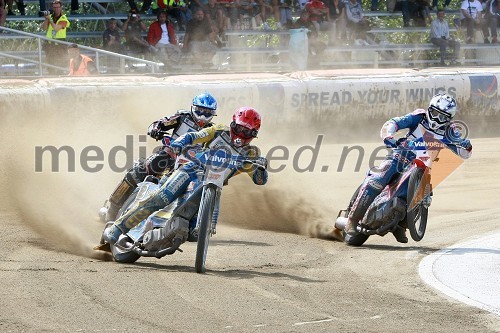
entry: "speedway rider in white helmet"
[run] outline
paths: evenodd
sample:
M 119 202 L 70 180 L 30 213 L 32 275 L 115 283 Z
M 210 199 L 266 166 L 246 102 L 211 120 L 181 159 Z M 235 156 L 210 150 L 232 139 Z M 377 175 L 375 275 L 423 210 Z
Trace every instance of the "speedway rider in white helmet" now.
M 438 94 L 433 96 L 427 109 L 417 109 L 413 112 L 401 117 L 392 118 L 383 125 L 380 135 L 386 145 L 394 148 L 384 161 L 377 167 L 369 171 L 366 177 L 350 211 L 345 229 L 346 233 L 354 235 L 357 223 L 362 219 L 370 205 L 392 179 L 417 157 L 411 148 L 420 143 L 432 139 L 442 142 L 445 146 L 464 159 L 470 158 L 472 151 L 472 146 L 468 138 L 462 138 L 452 121 L 457 111 L 457 104 L 454 98 L 446 94 Z M 406 226 L 400 225 L 392 232 L 398 242 L 407 243 L 408 239 L 405 234 Z M 409 129 L 404 139 L 394 140 L 394 134 L 403 129 Z M 420 124 L 426 129 L 426 136 L 431 134 L 432 138 L 423 137 L 417 129 Z M 399 144 L 404 141 L 403 146 Z

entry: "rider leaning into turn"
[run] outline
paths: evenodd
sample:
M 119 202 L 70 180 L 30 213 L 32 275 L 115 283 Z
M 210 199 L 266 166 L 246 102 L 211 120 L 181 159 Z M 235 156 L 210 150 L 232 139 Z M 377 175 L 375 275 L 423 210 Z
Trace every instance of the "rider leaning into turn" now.
M 452 124 L 452 120 L 457 111 L 457 105 L 454 98 L 445 94 L 439 94 L 432 97 L 428 109 L 417 109 L 413 112 L 401 117 L 392 118 L 383 125 L 380 134 L 386 145 L 394 147 L 397 143 L 393 136 L 398 130 L 409 129 L 405 137 L 407 147 L 411 147 L 414 142 L 419 139 L 414 132 L 420 124 L 438 140 L 442 142 L 456 154 L 466 159 L 470 157 L 472 150 L 472 145 L 468 139 L 461 138 Z M 379 166 L 371 170 L 366 177 L 350 211 L 345 229 L 346 234 L 354 235 L 357 223 L 362 220 L 369 206 L 391 180 L 402 171 L 404 167 L 411 163 L 415 157 L 411 150 L 400 146 L 393 150 Z M 398 242 L 407 243 L 408 239 L 405 233 L 406 225 L 398 225 L 393 234 Z
M 169 140 L 163 136 L 166 131 L 172 130 L 170 137 L 174 140 L 188 132 L 195 131 L 212 126 L 211 120 L 216 115 L 217 105 L 216 99 L 209 93 L 205 92 L 194 97 L 192 101 L 191 110 L 178 110 L 174 115 L 160 119 L 152 123 L 149 128 L 148 135 L 157 140 L 162 140 L 163 148 L 145 159 L 138 162 L 130 169 L 108 199 L 109 207 L 106 212 L 106 221 L 114 220 L 119 210 L 125 201 L 137 186 L 137 184 L 143 181 L 148 175 L 160 177 L 165 170 L 170 169 L 174 166 L 175 160 L 168 154 Z
M 126 233 L 132 228 L 148 217 L 152 213 L 168 205 L 185 193 L 190 182 L 198 180 L 197 173 L 199 166 L 192 162 L 189 162 L 181 167 L 172 174 L 154 194 L 140 202 L 138 206 L 133 208 L 124 215 L 115 221 L 111 227 L 107 229 L 104 235 L 106 242 L 114 244 L 122 233 Z M 216 138 L 226 132 L 231 139 L 231 145 L 242 153 L 245 153 L 248 157 L 257 158 L 257 149 L 245 149 L 257 135 L 261 124 L 261 118 L 258 112 L 254 109 L 250 107 L 242 107 L 236 110 L 229 128 L 223 125 L 217 125 L 203 129 L 198 132 L 190 132 L 185 134 L 171 143 L 171 147 L 176 153 L 180 153 L 183 148 L 189 145 L 198 144 L 203 144 L 207 146 Z M 264 185 L 267 181 L 268 175 L 266 169 L 266 160 L 258 157 L 257 161 L 262 163 L 262 165 L 256 166 L 243 165 L 242 170 L 230 176 L 234 176 L 240 172 L 244 172 L 249 174 L 255 184 L 260 185 Z

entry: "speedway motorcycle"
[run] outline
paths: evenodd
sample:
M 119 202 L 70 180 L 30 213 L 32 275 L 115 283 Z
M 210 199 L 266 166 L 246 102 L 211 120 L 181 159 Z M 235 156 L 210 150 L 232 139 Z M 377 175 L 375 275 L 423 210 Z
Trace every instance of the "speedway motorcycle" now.
M 141 257 L 154 257 L 159 258 L 182 251 L 179 246 L 188 239 L 189 224 L 192 219 L 196 218 L 196 225 L 193 231 L 197 238 L 195 269 L 197 273 L 205 273 L 205 265 L 210 237 L 216 233 L 216 222 L 213 222 L 214 211 L 221 194 L 223 186 L 234 171 L 247 167 L 264 168 L 262 158 L 252 159 L 244 155 L 242 150 L 238 150 L 231 145 L 230 136 L 224 133 L 211 142 L 207 150 L 197 146 L 184 148 L 182 155 L 201 167 L 197 175 L 199 180 L 190 183 L 187 190 L 179 204 L 175 201 L 166 207 L 152 214 L 127 233 L 122 235 L 115 244 L 106 243 L 101 235 L 101 244 L 94 249 L 112 252 L 113 260 L 123 263 L 133 263 Z M 118 215 L 122 216 L 130 209 L 149 196 L 161 186 L 151 177 L 147 177 L 130 196 L 124 204 Z M 104 231 L 115 222 L 111 221 L 106 224 Z
M 398 224 L 409 229 L 411 238 L 417 242 L 423 239 L 426 230 L 429 208 L 432 200 L 433 188 L 431 181 L 431 171 L 442 170 L 446 160 L 454 156 L 445 144 L 429 135 L 425 135 L 426 131 L 424 127 L 420 125 L 416 130 L 416 137 L 421 137 L 409 146 L 409 141 L 405 137 L 388 144 L 388 148 L 404 150 L 407 156 L 415 157 L 396 178 L 391 181 L 375 199 L 367 210 L 363 218 L 358 222 L 354 236 L 344 232 L 348 216 L 362 186 L 358 187 L 351 199 L 347 208 L 338 213 L 335 223 L 335 227 L 341 234 L 346 244 L 354 246 L 360 246 L 372 235 L 383 236 L 397 228 Z

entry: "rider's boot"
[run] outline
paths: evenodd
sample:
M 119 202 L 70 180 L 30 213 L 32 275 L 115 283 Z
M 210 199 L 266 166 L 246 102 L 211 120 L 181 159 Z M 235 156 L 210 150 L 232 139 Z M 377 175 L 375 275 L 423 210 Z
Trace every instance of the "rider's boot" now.
M 139 182 L 140 182 L 145 178 L 146 174 L 145 172 L 141 172 L 139 164 L 135 166 L 128 170 L 127 173 L 122 180 L 115 189 L 108 200 L 109 206 L 106 213 L 105 221 L 112 221 L 116 220 L 118 212 L 126 200 L 134 190 Z
M 406 229 L 403 227 L 399 225 L 397 225 L 395 229 L 392 232 L 396 240 L 401 243 L 408 243 L 408 239 L 406 235 Z
M 356 227 L 359 221 L 352 217 L 348 217 L 348 218 L 347 222 L 344 228 L 344 230 L 347 234 L 352 235 L 353 235 L 357 234 Z
M 121 235 L 129 231 L 128 230 L 128 229 L 123 226 L 119 226 L 115 224 L 113 224 L 113 225 L 105 230 L 103 234 L 103 239 L 105 243 L 114 244 L 116 243 Z

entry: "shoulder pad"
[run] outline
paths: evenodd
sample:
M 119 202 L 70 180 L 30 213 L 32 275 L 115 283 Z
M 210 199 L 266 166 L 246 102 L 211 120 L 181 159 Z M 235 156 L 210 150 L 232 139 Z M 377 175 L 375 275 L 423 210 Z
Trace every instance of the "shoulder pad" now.
M 427 110 L 423 109 L 420 108 L 415 110 L 410 114 L 415 115 L 421 115 L 426 113 L 426 111 Z
M 217 125 L 213 125 L 214 129 L 217 131 L 229 131 L 229 127 L 223 124 L 215 124 Z
M 177 111 L 175 115 L 179 115 L 177 116 L 184 115 L 189 115 L 192 113 L 188 110 L 182 109 L 181 109 L 177 110 Z

